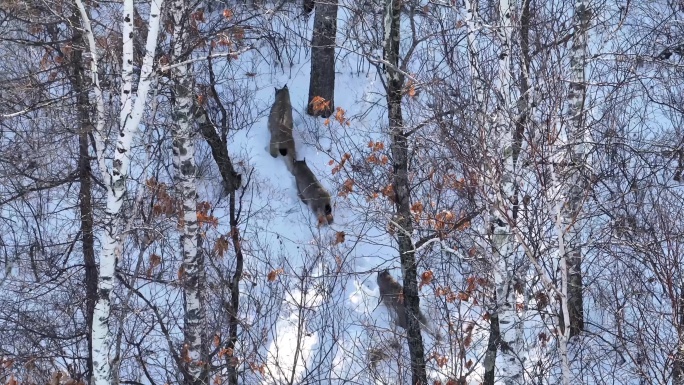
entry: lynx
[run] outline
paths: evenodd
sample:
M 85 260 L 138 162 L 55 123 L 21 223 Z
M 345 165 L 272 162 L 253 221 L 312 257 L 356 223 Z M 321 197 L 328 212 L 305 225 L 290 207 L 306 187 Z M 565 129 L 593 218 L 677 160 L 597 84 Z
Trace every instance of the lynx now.
M 316 216 L 320 224 L 331 224 L 333 219 L 330 194 L 320 183 L 308 166 L 305 160 L 299 161 L 295 160 L 293 163 L 293 168 L 292 172 L 295 178 L 298 191 L 298 195 L 303 202 L 309 206 Z

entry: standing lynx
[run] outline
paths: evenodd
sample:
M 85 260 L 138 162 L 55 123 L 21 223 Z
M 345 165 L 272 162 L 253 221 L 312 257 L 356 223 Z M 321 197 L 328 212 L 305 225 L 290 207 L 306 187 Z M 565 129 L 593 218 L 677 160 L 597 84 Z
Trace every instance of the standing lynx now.
M 286 84 L 282 89 L 275 88 L 275 99 L 271 109 L 268 122 L 268 126 L 271 136 L 269 150 L 271 156 L 275 158 L 279 154 L 286 158 L 288 167 L 290 170 L 295 157 L 295 144 L 293 138 L 293 125 L 292 110 L 289 92 Z

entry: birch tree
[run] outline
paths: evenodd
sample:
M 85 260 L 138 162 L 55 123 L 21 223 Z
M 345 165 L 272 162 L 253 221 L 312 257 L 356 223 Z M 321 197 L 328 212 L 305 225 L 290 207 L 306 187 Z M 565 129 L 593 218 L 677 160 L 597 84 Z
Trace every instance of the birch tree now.
M 558 172 L 563 184 L 560 190 L 561 200 L 567 202 L 563 204 L 561 224 L 564 253 L 562 257 L 568 263 L 568 280 L 562 284 L 567 286 L 567 307 L 569 324 L 564 327 L 569 329 L 568 338 L 578 335 L 584 328 L 582 269 L 582 231 L 586 222 L 581 218 L 583 201 L 587 198 L 588 175 L 588 140 L 584 116 L 584 106 L 586 95 L 585 73 L 588 28 L 591 20 L 591 11 L 588 2 L 580 0 L 575 3 L 573 20 L 574 26 L 570 60 L 571 76 L 567 101 L 567 109 L 566 121 L 562 128 L 560 138 L 561 150 L 564 154 Z M 563 191 L 568 191 L 566 198 Z
M 476 1 L 466 1 L 468 36 L 468 49 L 475 102 L 478 107 L 477 126 L 481 127 L 483 142 L 481 143 L 484 157 L 482 174 L 489 207 L 488 234 L 491 246 L 494 283 L 496 291 L 496 305 L 490 323 L 490 340 L 484 363 L 485 367 L 485 383 L 490 384 L 499 383 L 512 384 L 522 382 L 522 364 L 519 356 L 522 350 L 521 318 L 516 307 L 520 286 L 515 284 L 518 279 L 518 264 L 512 226 L 516 223 L 515 218 L 516 214 L 511 203 L 516 201 L 516 164 L 519 147 L 515 148 L 512 119 L 511 64 L 512 5 L 508 0 L 500 0 L 499 5 L 499 19 L 496 27 L 498 67 L 497 86 L 498 96 L 496 110 L 488 117 L 485 93 L 485 82 L 480 64 L 481 51 L 477 37 L 482 26 Z
M 500 343 L 496 361 L 496 367 L 499 373 L 496 383 L 513 384 L 522 382 L 522 366 L 520 354 L 522 350 L 521 319 L 516 306 L 520 293 L 515 284 L 521 278 L 517 276 L 516 248 L 511 227 L 515 224 L 511 204 L 517 199 L 515 195 L 516 167 L 513 157 L 513 126 L 510 122 L 511 100 L 511 58 L 512 8 L 509 0 L 499 0 L 499 24 L 496 28 L 500 46 L 498 54 L 499 60 L 498 80 L 500 89 L 499 103 L 485 140 L 486 150 L 499 170 L 490 167 L 484 171 L 486 188 L 491 189 L 490 234 L 491 238 L 494 270 L 494 281 L 496 289 L 496 310 L 499 323 Z
M 477 0 L 472 1 L 465 0 L 467 34 L 467 46 L 468 50 L 470 75 L 472 76 L 474 101 L 476 105 L 475 125 L 486 131 L 490 122 L 488 122 L 486 114 L 485 91 L 485 81 L 482 77 L 484 74 L 480 68 L 480 49 L 478 40 L 479 28 L 480 30 L 479 9 Z M 499 312 L 495 310 L 490 319 L 489 341 L 484 361 L 485 372 L 484 377 L 485 384 L 492 385 L 495 383 L 495 371 L 497 367 L 496 363 L 501 337 L 501 333 L 499 325 Z M 498 296 L 499 290 L 494 294 Z
M 98 298 L 94 308 L 92 334 L 93 377 L 91 383 L 99 385 L 111 384 L 113 380 L 111 361 L 112 336 L 109 327 L 111 304 L 111 294 L 114 284 L 114 275 L 119 254 L 117 249 L 120 238 L 120 211 L 126 191 L 126 181 L 130 165 L 130 149 L 145 107 L 149 90 L 153 81 L 153 66 L 160 24 L 162 0 L 152 0 L 151 6 L 145 54 L 136 95 L 133 91 L 133 36 L 135 32 L 133 24 L 134 12 L 133 0 L 124 1 L 122 12 L 123 53 L 122 58 L 122 84 L 120 98 L 119 133 L 111 165 L 107 165 L 106 144 L 104 137 L 105 119 L 104 98 L 99 79 L 99 57 L 89 13 L 81 0 L 75 0 L 79 9 L 85 37 L 89 48 L 91 77 L 96 106 L 96 126 L 93 131 L 97 160 L 107 192 L 103 239 L 99 259 Z
M 438 2 L 401 3 L 401 37 L 395 3 L 344 3 L 338 28 L 354 32 L 339 41 L 344 72 L 336 75 L 349 88 L 365 88 L 358 95 L 336 95 L 341 115 L 327 123 L 302 115 L 298 140 L 331 158 L 332 175 L 317 173 L 335 197 L 336 224 L 293 241 L 289 230 L 274 230 L 274 215 L 288 225 L 290 200 L 280 200 L 284 177 L 269 184 L 262 173 L 261 151 L 244 138 L 259 139 L 272 82 L 306 71 L 306 24 L 288 16 L 302 6 L 281 2 L 272 9 L 220 5 L 212 0 L 203 12 L 186 2 L 173 2 L 165 38 L 158 38 L 160 85 L 143 138 L 113 149 L 124 127 L 134 130 L 143 125 L 108 121 L 124 110 L 119 87 L 129 90 L 131 114 L 146 90 L 135 86 L 141 50 L 133 46 L 133 70 L 109 63 L 131 52 L 121 41 L 119 4 L 91 3 L 0 0 L 0 171 L 0 335 L 0 383 L 46 383 L 62 374 L 80 382 L 91 370 L 103 375 L 102 352 L 110 364 L 110 383 L 259 383 L 375 382 L 404 384 L 425 379 L 431 383 L 605 383 L 684 384 L 682 257 L 682 143 L 681 7 L 671 2 L 592 3 L 587 22 L 576 0 L 538 6 L 530 1 L 467 2 L 465 7 Z M 422 334 L 422 353 L 418 353 L 420 330 L 393 330 L 408 335 L 408 348 L 388 337 L 388 317 L 373 292 L 376 269 L 393 268 L 401 262 L 408 310 L 420 310 L 443 335 L 441 342 Z M 87 322 L 102 333 L 102 318 L 91 318 L 96 306 L 83 293 L 104 293 L 112 300 L 107 326 L 112 337 L 88 347 L 84 332 Z M 97 259 L 113 248 L 117 283 L 92 288 Z M 572 273 L 579 271 L 583 280 L 584 328 L 574 335 Z M 149 1 L 133 9 L 133 41 L 143 40 Z M 274 74 L 268 44 L 294 67 L 291 74 Z M 198 192 L 206 196 L 218 226 L 207 230 Z M 121 201 L 117 214 L 104 215 L 103 195 Z M 287 242 L 297 242 L 305 257 L 293 261 Z M 100 357 L 90 370 L 85 351 L 100 348 Z M 305 108 L 307 89 L 299 89 L 295 109 Z M 368 258 L 364 241 L 384 250 Z M 358 290 L 350 297 L 348 278 L 358 278 Z M 580 250 L 581 270 L 573 268 L 573 250 Z M 364 72 L 369 64 L 378 66 L 379 78 Z M 89 170 L 91 164 L 105 170 L 104 179 Z M 136 186 L 139 199 L 129 199 Z
M 182 207 L 180 218 L 183 228 L 181 239 L 183 257 L 182 278 L 184 293 L 184 337 L 183 356 L 185 364 L 185 383 L 189 385 L 208 384 L 207 357 L 205 300 L 204 287 L 205 276 L 204 257 L 198 246 L 199 235 L 198 231 L 196 173 L 194 134 L 195 130 L 192 121 L 192 108 L 194 104 L 192 62 L 184 62 L 192 54 L 189 31 L 190 9 L 187 0 L 174 0 L 172 10 L 174 26 L 173 35 L 173 59 L 177 64 L 173 66 L 172 78 L 174 83 L 173 114 L 175 122 L 173 132 L 173 152 L 174 180 Z

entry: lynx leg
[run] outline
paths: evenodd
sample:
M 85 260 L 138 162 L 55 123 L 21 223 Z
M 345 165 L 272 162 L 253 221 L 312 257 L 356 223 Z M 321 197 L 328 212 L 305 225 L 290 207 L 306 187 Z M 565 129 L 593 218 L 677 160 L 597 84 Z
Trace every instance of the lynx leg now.
M 272 140 L 270 141 L 269 150 L 270 154 L 273 158 L 277 158 L 278 154 L 278 148 L 277 143 L 276 143 Z

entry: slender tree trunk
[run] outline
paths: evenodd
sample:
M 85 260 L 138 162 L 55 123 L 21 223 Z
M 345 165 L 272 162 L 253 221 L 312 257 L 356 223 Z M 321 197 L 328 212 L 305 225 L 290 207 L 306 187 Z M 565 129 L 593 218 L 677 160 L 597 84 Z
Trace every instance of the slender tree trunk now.
M 676 323 L 677 321 L 678 340 L 677 350 L 674 355 L 674 362 L 672 368 L 673 385 L 684 385 L 684 289 L 680 285 L 679 301 L 678 305 Z
M 228 351 L 234 351 L 236 346 L 238 334 L 239 320 L 238 318 L 240 293 L 239 286 L 243 271 L 244 260 L 242 252 L 240 235 L 238 226 L 239 214 L 236 210 L 235 201 L 235 192 L 230 193 L 230 206 L 229 210 L 232 241 L 236 259 L 236 266 L 232 281 L 230 286 L 231 298 L 229 313 L 229 340 L 227 344 Z M 227 357 L 228 381 L 230 385 L 238 385 L 238 362 L 232 357 Z
M 508 384 L 517 384 L 522 382 L 522 321 L 519 313 L 523 309 L 516 309 L 517 297 L 523 289 L 518 278 L 516 251 L 512 226 L 515 226 L 514 215 L 517 200 L 516 173 L 516 163 L 520 148 L 516 142 L 514 133 L 518 128 L 511 122 L 510 113 L 512 108 L 510 87 L 512 83 L 511 68 L 511 40 L 512 30 L 511 5 L 509 0 L 499 0 L 499 20 L 497 30 L 498 41 L 500 45 L 499 52 L 498 90 L 499 102 L 494 118 L 487 126 L 488 136 L 485 141 L 487 156 L 496 167 L 485 166 L 485 183 L 490 192 L 489 199 L 491 206 L 489 221 L 489 234 L 491 243 L 493 272 L 496 291 L 496 313 L 499 323 L 499 330 L 493 330 L 494 334 L 499 334 L 499 349 L 495 358 L 495 383 Z
M 485 127 L 489 124 L 486 117 L 485 96 L 485 83 L 480 70 L 479 55 L 480 50 L 477 37 L 478 26 L 480 22 L 479 18 L 478 1 L 465 0 L 466 14 L 466 23 L 468 30 L 467 40 L 470 66 L 470 72 L 473 78 L 473 88 L 475 103 L 477 107 L 476 126 Z M 496 380 L 496 363 L 501 340 L 499 325 L 498 309 L 495 307 L 491 312 L 490 327 L 487 352 L 486 350 L 484 361 L 485 370 L 484 385 L 494 385 Z M 494 294 L 494 304 L 498 303 L 496 291 Z
M 87 369 L 86 378 L 90 377 L 93 373 L 92 348 L 92 341 L 91 336 L 93 320 L 93 314 L 97 297 L 97 266 L 95 260 L 93 225 L 92 185 L 88 134 L 93 130 L 89 112 L 91 106 L 85 85 L 86 77 L 83 65 L 83 46 L 84 42 L 80 18 L 76 11 L 70 19 L 73 27 L 73 45 L 74 49 L 71 57 L 70 80 L 77 97 L 78 122 L 80 126 L 78 137 L 79 145 L 79 179 L 80 183 L 79 196 L 79 204 L 81 220 L 82 249 L 85 271 L 85 290 L 86 304 L 85 311 L 88 345 Z
M 100 258 L 97 297 L 93 313 L 93 323 L 91 336 L 92 344 L 93 373 L 91 385 L 111 385 L 114 381 L 111 363 L 112 336 L 109 326 L 109 321 L 111 310 L 111 292 L 113 288 L 115 270 L 118 258 L 117 245 L 119 236 L 120 212 L 126 190 L 125 183 L 128 175 L 130 163 L 130 149 L 144 110 L 153 75 L 152 68 L 160 22 L 160 11 L 163 0 L 152 0 L 151 5 L 148 36 L 146 46 L 146 53 L 141 70 L 140 81 L 137 88 L 139 96 L 133 101 L 133 40 L 125 37 L 122 52 L 122 80 L 120 121 L 119 132 L 111 168 L 106 165 L 104 131 L 105 123 L 104 98 L 100 88 L 98 74 L 98 55 L 93 32 L 87 10 L 81 0 L 75 0 L 80 13 L 82 25 L 89 48 L 92 83 L 96 103 L 97 119 L 96 127 L 93 132 L 98 162 L 107 191 L 107 199 L 103 222 L 103 236 Z M 134 6 L 132 0 L 124 0 L 122 36 L 132 36 L 134 32 L 133 25 Z
M 483 145 L 485 157 L 488 161 L 483 170 L 485 185 L 488 189 L 488 204 L 491 205 L 488 230 L 492 251 L 492 262 L 495 287 L 495 307 L 492 312 L 488 348 L 485 354 L 485 384 L 514 384 L 522 381 L 522 368 L 518 356 L 521 350 L 521 321 L 516 311 L 516 266 L 514 240 L 511 227 L 518 213 L 515 177 L 518 157 L 521 149 L 522 128 L 525 120 L 520 120 L 513 126 L 508 113 L 511 109 L 511 6 L 509 0 L 500 0 L 499 11 L 500 18 L 497 33 L 500 46 L 499 60 L 498 87 L 499 105 L 493 119 L 488 118 L 485 96 L 487 89 L 480 66 L 480 50 L 477 37 L 480 25 L 477 1 L 466 0 L 468 36 L 468 47 L 470 59 L 470 69 L 474 79 L 474 94 L 477 107 L 477 122 L 486 134 Z
M 173 158 L 175 187 L 182 203 L 181 221 L 183 226 L 181 240 L 183 255 L 183 275 L 182 279 L 184 292 L 184 336 L 183 359 L 185 363 L 185 384 L 190 385 L 208 384 L 208 350 L 206 334 L 206 321 L 204 293 L 204 278 L 205 274 L 204 257 L 198 245 L 199 235 L 199 227 L 197 214 L 196 167 L 194 155 L 195 149 L 192 120 L 194 101 L 192 90 L 193 80 L 192 63 L 174 67 L 172 74 L 174 85 L 173 112 L 174 121 L 173 130 Z M 188 58 L 190 46 L 188 30 L 190 9 L 186 0 L 175 0 L 172 7 L 174 23 L 173 48 L 174 62 L 180 62 Z
M 395 192 L 395 212 L 394 220 L 399 227 L 397 231 L 401 265 L 403 274 L 403 292 L 406 311 L 408 343 L 411 361 L 412 379 L 411 384 L 427 385 L 427 379 L 425 366 L 424 349 L 419 320 L 420 309 L 417 280 L 417 268 L 413 244 L 410 235 L 413 229 L 412 218 L 410 210 L 410 187 L 408 173 L 408 138 L 404 128 L 401 105 L 404 78 L 399 69 L 399 53 L 401 0 L 386 0 L 384 20 L 385 36 L 384 60 L 388 63 L 385 67 L 385 71 L 389 125 L 392 140 L 391 149 L 393 168 L 393 185 Z
M 520 64 L 520 75 L 519 79 L 520 89 L 520 97 L 517 102 L 518 112 L 518 117 L 514 134 L 513 143 L 513 159 L 514 169 L 518 169 L 519 165 L 518 161 L 523 144 L 523 139 L 529 117 L 532 113 L 532 107 L 530 102 L 533 90 L 530 85 L 530 62 L 531 60 L 529 48 L 530 14 L 530 4 L 531 0 L 523 0 L 520 19 L 520 49 L 521 53 Z M 517 225 L 519 222 L 519 215 L 520 205 L 518 200 L 520 187 L 517 183 L 515 189 L 513 212 L 513 219 Z
M 497 30 L 500 45 L 499 62 L 499 83 L 501 99 L 495 121 L 492 126 L 487 146 L 493 157 L 501 157 L 496 160 L 500 167 L 500 171 L 490 166 L 487 170 L 488 187 L 495 193 L 492 200 L 494 206 L 490 216 L 490 223 L 497 305 L 497 313 L 499 321 L 500 349 L 496 358 L 496 366 L 499 372 L 497 383 L 510 384 L 517 384 L 522 382 L 522 367 L 519 356 L 522 345 L 520 329 L 522 322 L 516 308 L 518 294 L 515 283 L 517 278 L 515 245 L 510 220 L 513 216 L 511 204 L 517 202 L 515 177 L 516 173 L 513 151 L 515 144 L 513 136 L 513 130 L 508 113 L 511 109 L 510 93 L 511 79 L 511 37 L 512 29 L 510 0 L 499 0 L 499 24 Z
M 567 204 L 563 210 L 563 219 L 566 253 L 569 270 L 568 287 L 568 304 L 570 320 L 570 337 L 579 335 L 584 329 L 581 236 L 582 227 L 584 222 L 580 217 L 588 186 L 586 177 L 587 163 L 586 139 L 587 133 L 583 116 L 584 103 L 586 94 L 586 90 L 584 70 L 586 61 L 587 33 L 591 18 L 591 12 L 586 1 L 580 0 L 575 3 L 575 13 L 574 17 L 575 31 L 573 39 L 571 62 L 572 76 L 567 104 L 567 112 L 566 134 L 568 153 L 561 167 L 561 181 L 565 186 L 563 190 L 568 191 Z
M 217 131 L 217 127 L 212 123 L 206 110 L 201 106 L 197 106 L 197 120 L 200 126 L 200 131 L 211 149 L 213 157 L 219 169 L 222 179 L 225 193 L 229 195 L 229 216 L 231 231 L 231 238 L 236 259 L 236 266 L 230 285 L 230 302 L 225 302 L 224 305 L 228 316 L 229 332 L 229 337 L 225 344 L 225 348 L 232 354 L 225 354 L 228 384 L 237 385 L 239 380 L 238 366 L 239 362 L 235 357 L 235 351 L 238 338 L 239 320 L 240 290 L 239 283 L 243 274 L 244 258 L 243 258 L 239 228 L 240 210 L 236 208 L 236 191 L 242 186 L 242 176 L 235 171 L 227 149 L 228 117 L 228 112 L 222 103 L 214 86 L 216 80 L 211 57 L 208 61 L 209 76 L 211 87 L 211 94 L 218 108 L 220 115 L 220 125 L 222 136 Z
M 558 269 L 560 270 L 561 278 L 560 312 L 558 325 L 558 348 L 561 364 L 561 383 L 564 385 L 569 385 L 570 381 L 570 371 L 568 355 L 568 343 L 570 336 L 570 330 L 564 326 L 570 324 L 570 313 L 568 303 L 569 273 L 568 262 L 564 237 L 565 228 L 563 224 L 563 208 L 562 210 L 563 199 L 555 205 L 557 205 L 557 210 L 556 229 L 559 241 L 559 247 L 558 252 L 559 258 Z M 562 188 L 561 184 L 554 180 L 554 185 Z M 563 193 L 557 193 L 558 196 L 563 197 Z M 557 188 L 555 191 L 560 192 Z
M 335 70 L 335 41 L 337 25 L 337 20 L 338 4 L 337 0 L 325 0 L 321 1 L 316 1 L 311 53 L 311 68 L 307 114 L 315 116 L 329 117 L 334 110 Z M 315 97 L 321 97 L 329 103 L 324 106 L 317 107 L 312 101 Z
M 522 321 L 516 312 L 516 297 L 518 293 L 514 287 L 515 271 L 515 256 L 510 226 L 499 210 L 504 210 L 506 202 L 500 200 L 494 204 L 500 206 L 490 218 L 491 238 L 497 303 L 496 310 L 499 323 L 499 349 L 495 361 L 495 365 L 498 372 L 495 383 L 507 384 L 517 384 L 522 382 L 522 368 L 518 356 L 521 350 L 520 336 L 517 332 Z M 512 193 L 512 186 L 504 186 L 504 190 L 509 188 Z
M 81 220 L 82 243 L 85 271 L 86 311 L 86 319 L 88 335 L 88 344 L 89 352 L 87 362 L 87 376 L 92 375 L 93 365 L 91 352 L 92 348 L 91 334 L 93 321 L 93 316 L 97 294 L 97 287 L 98 279 L 97 266 L 95 260 L 93 226 L 92 189 L 90 158 L 88 151 L 88 133 L 84 131 L 79 133 L 79 174 L 80 182 L 79 201 Z
M 490 319 L 490 332 L 487 350 L 485 354 L 484 365 L 485 372 L 484 373 L 484 380 L 483 385 L 495 385 L 495 374 L 497 351 L 499 348 L 500 341 L 499 322 L 498 316 L 495 312 Z
M 221 175 L 225 193 L 229 195 L 233 194 L 242 184 L 241 174 L 236 172 L 230 157 L 228 153 L 227 142 L 220 137 L 214 126 L 210 121 L 206 110 L 202 107 L 197 107 L 198 111 L 197 118 L 197 122 L 199 123 L 200 131 L 205 140 L 211 149 L 213 159 L 214 159 Z

